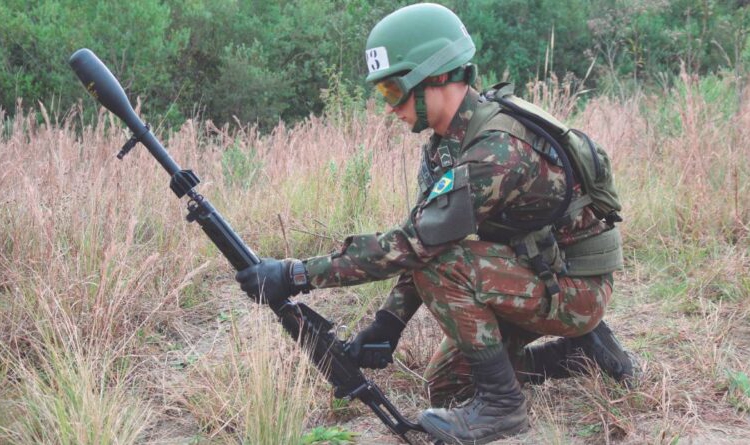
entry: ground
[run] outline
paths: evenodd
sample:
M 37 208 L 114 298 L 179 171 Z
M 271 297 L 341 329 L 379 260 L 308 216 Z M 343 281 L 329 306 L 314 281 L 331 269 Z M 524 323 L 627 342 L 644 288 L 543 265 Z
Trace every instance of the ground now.
M 625 273 L 618 282 L 616 300 L 605 318 L 623 343 L 640 360 L 641 376 L 635 388 L 628 389 L 597 374 L 547 382 L 543 385 L 523 387 L 528 399 L 532 429 L 526 434 L 496 443 L 501 444 L 579 444 L 602 443 L 627 444 L 659 443 L 670 444 L 750 444 L 750 414 L 740 408 L 748 401 L 737 400 L 726 383 L 728 370 L 746 371 L 750 358 L 750 320 L 747 302 L 724 304 L 698 299 L 693 310 L 688 312 L 677 310 L 670 303 L 654 300 L 648 293 L 649 287 L 634 274 Z M 183 319 L 181 347 L 165 353 L 159 358 L 164 370 L 159 390 L 164 394 L 162 419 L 150 433 L 148 443 L 214 443 L 200 432 L 195 419 L 184 406 L 183 391 L 191 362 L 201 357 L 219 360 L 228 344 L 229 326 L 219 317 Z M 385 371 L 367 372 L 408 419 L 416 419 L 418 412 L 428 406 L 419 375 L 440 338 L 440 333 L 427 312 L 422 308 L 406 329 L 400 346 L 397 363 Z M 330 387 L 324 383 L 316 393 L 308 423 L 310 428 L 317 425 L 339 426 L 356 433 L 358 444 L 403 444 L 359 401 L 332 410 Z M 241 330 L 253 330 L 253 322 L 247 299 L 228 281 L 219 281 L 215 287 L 214 312 L 237 315 Z M 352 294 L 340 291 L 316 291 L 301 299 L 331 320 L 340 319 L 358 301 Z

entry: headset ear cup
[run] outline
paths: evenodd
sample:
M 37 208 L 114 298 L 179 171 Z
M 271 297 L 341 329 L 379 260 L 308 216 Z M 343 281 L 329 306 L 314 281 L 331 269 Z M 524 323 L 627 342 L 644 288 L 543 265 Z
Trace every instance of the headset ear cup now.
M 464 79 L 467 85 L 473 86 L 477 78 L 478 73 L 477 70 L 477 65 L 469 63 L 465 67 L 464 75 Z

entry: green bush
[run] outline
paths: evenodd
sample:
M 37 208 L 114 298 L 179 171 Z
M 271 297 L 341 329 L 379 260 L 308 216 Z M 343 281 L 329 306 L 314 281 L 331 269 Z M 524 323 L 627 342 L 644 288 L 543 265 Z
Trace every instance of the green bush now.
M 242 124 L 257 124 L 266 131 L 280 120 L 291 122 L 331 110 L 331 97 L 320 93 L 345 88 L 365 97 L 363 51 L 370 29 L 381 17 L 410 2 L 401 0 L 321 0 L 214 2 L 203 0 L 144 0 L 139 2 L 50 0 L 0 2 L 0 107 L 13 115 L 18 97 L 28 106 L 40 101 L 59 115 L 85 96 L 66 61 L 77 48 L 88 47 L 100 56 L 122 83 L 132 100 L 141 97 L 147 118 L 174 127 L 188 117 L 202 116 L 220 125 L 237 120 Z M 555 74 L 559 79 L 572 72 L 579 80 L 588 76 L 588 86 L 624 97 L 644 84 L 665 87 L 684 65 L 687 73 L 731 72 L 738 79 L 744 78 L 750 55 L 747 44 L 750 28 L 750 7 L 743 1 L 693 0 L 667 0 L 656 2 L 625 0 L 572 0 L 565 3 L 551 0 L 437 0 L 458 13 L 477 44 L 476 62 L 484 81 L 507 78 L 520 85 Z

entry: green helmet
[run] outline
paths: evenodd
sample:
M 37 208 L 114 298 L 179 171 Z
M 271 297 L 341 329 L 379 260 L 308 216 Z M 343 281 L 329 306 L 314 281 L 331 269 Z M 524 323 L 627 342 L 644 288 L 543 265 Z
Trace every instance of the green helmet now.
M 406 89 L 410 90 L 428 77 L 445 73 L 464 65 L 472 58 L 476 51 L 474 43 L 460 19 L 449 9 L 440 5 L 428 3 L 421 3 L 401 8 L 382 19 L 371 31 L 366 44 L 366 59 L 369 72 L 366 81 L 374 83 L 399 73 L 408 73 L 401 78 Z

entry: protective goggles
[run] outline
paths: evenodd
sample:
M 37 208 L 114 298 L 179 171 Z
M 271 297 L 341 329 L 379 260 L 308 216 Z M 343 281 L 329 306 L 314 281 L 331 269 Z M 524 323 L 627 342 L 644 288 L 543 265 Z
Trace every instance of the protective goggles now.
M 399 106 L 407 101 L 413 88 L 407 88 L 406 75 L 402 77 L 398 76 L 389 77 L 375 84 L 376 89 L 382 94 L 388 104 L 394 108 Z M 442 86 L 448 83 L 467 80 L 466 68 L 462 66 L 450 72 L 445 80 L 438 80 L 439 76 L 430 76 L 423 79 L 420 83 L 423 87 L 432 86 Z M 472 70 L 469 76 L 475 76 L 475 68 L 467 68 Z M 474 67 L 470 63 L 467 67 Z M 473 77 L 470 79 L 473 83 Z
M 406 89 L 403 77 L 390 77 L 375 84 L 376 89 L 382 94 L 388 104 L 392 107 L 398 107 L 407 101 L 413 88 L 409 89 Z M 429 77 L 420 83 L 423 86 L 441 86 L 451 81 L 451 79 L 442 82 L 436 81 L 433 77 Z
M 394 108 L 400 106 L 408 100 L 411 91 L 404 88 L 404 85 L 401 77 L 390 77 L 376 83 L 375 86 L 376 90 L 382 94 L 387 104 Z

